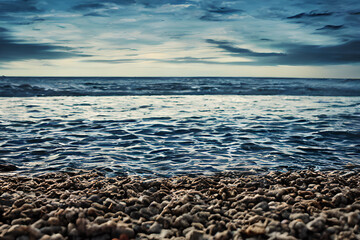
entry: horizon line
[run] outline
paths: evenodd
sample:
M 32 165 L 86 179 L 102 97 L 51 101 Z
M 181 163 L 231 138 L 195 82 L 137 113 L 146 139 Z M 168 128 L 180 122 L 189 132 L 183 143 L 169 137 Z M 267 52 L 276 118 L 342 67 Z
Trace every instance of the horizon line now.
M 40 78 L 74 78 L 267 78 L 288 79 L 345 79 L 360 80 L 360 77 L 284 77 L 268 76 L 270 77 L 258 76 L 260 77 L 252 76 L 25 76 L 1 75 L 0 79 L 9 78 L 33 78 L 37 77 Z

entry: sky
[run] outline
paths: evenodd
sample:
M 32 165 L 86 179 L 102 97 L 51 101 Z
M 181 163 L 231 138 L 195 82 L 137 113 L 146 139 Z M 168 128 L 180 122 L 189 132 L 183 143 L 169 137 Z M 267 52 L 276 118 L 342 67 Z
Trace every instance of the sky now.
M 310 77 L 333 78 L 360 78 L 360 0 L 354 0 L 210 0 L 104 0 L 100 1 L 88 0 L 0 0 L 0 75 L 15 76 L 238 76 L 261 77 Z

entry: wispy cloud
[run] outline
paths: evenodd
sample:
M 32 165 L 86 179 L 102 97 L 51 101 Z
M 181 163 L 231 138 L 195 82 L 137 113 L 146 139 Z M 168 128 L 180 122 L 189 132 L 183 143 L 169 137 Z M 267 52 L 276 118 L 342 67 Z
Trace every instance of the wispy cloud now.
M 283 53 L 274 53 L 276 52 L 269 53 L 255 52 L 249 49 L 234 47 L 229 41 L 218 41 L 210 39 L 206 39 L 207 43 L 215 44 L 217 48 L 224 50 L 233 56 L 236 55 L 240 57 L 248 57 L 254 60 L 253 62 L 237 62 L 241 65 L 243 64 L 250 65 L 248 64 L 259 65 L 296 65 L 294 66 L 303 65 L 334 65 L 354 63 L 360 63 L 360 41 L 350 41 L 342 44 L 326 46 L 320 45 L 307 45 L 291 43 L 285 43 L 277 44 L 273 47 L 282 48 Z
M 78 11 L 91 10 L 105 7 L 106 6 L 102 3 L 86 3 L 84 4 L 79 4 L 72 7 L 72 9 Z
M 78 57 L 89 57 L 90 55 L 77 52 L 75 49 L 68 47 L 42 43 L 30 43 L 15 39 L 10 36 L 8 30 L 4 28 L 0 28 L 0 63 L 4 62 L 35 59 L 58 59 Z
M 266 57 L 281 56 L 285 55 L 283 53 L 269 52 L 271 53 L 263 52 L 256 52 L 249 49 L 236 47 L 231 43 L 227 41 L 219 41 L 211 39 L 207 39 L 206 42 L 211 44 L 215 44 L 217 48 L 224 50 L 229 53 L 235 54 L 241 57 Z
M 319 17 L 330 16 L 334 13 L 330 12 L 322 12 L 312 11 L 308 13 L 300 13 L 293 16 L 287 17 L 289 19 L 296 19 L 310 17 Z
M 116 64 L 125 63 L 131 63 L 139 61 L 141 61 L 141 59 L 89 59 L 87 60 L 82 60 L 82 62 L 97 63 Z
M 340 29 L 344 27 L 344 25 L 327 25 L 321 28 L 316 29 L 318 30 L 336 30 Z

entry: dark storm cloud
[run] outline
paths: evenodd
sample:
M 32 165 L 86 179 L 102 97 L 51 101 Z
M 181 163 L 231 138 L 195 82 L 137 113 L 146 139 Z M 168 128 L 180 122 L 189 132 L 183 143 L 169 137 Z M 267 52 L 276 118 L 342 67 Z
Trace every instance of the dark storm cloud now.
M 255 61 L 252 62 L 236 63 L 242 65 L 250 65 L 248 64 L 257 65 L 334 65 L 356 63 L 360 63 L 360 41 L 351 41 L 341 44 L 328 46 L 295 44 L 277 44 L 275 47 L 282 49 L 284 53 L 261 53 L 252 51 L 248 49 L 235 47 L 229 41 L 218 41 L 207 38 L 206 43 L 216 44 L 217 48 L 224 50 L 233 56 L 248 57 Z M 233 62 L 228 64 L 235 64 Z
M 71 9 L 78 11 L 83 11 L 100 9 L 108 7 L 106 5 L 106 4 L 125 5 L 137 4 L 142 5 L 146 7 L 153 8 L 159 6 L 166 5 L 164 4 L 177 5 L 187 3 L 187 0 L 176 0 L 172 1 L 166 0 L 103 0 L 101 4 L 95 1 L 85 3 L 76 5 Z
M 78 11 L 88 11 L 100 9 L 109 7 L 107 5 L 107 4 L 126 5 L 128 5 L 136 3 L 136 1 L 134 0 L 104 0 L 100 3 L 96 1 L 91 1 L 73 6 L 72 9 Z
M 46 19 L 37 17 L 35 17 L 31 19 L 24 19 L 24 21 L 14 21 L 10 24 L 19 25 L 30 25 L 46 21 Z
M 262 38 L 259 40 L 264 41 L 274 41 L 268 38 Z
M 128 5 L 133 4 L 136 2 L 133 0 L 105 0 L 100 3 L 93 1 L 80 4 L 76 5 L 71 8 L 73 11 L 82 12 L 84 13 L 83 16 L 90 17 L 111 17 L 113 11 L 112 8 L 117 5 L 119 6 L 122 5 Z
M 90 55 L 82 54 L 74 51 L 73 49 L 69 47 L 57 46 L 49 44 L 28 43 L 10 38 L 8 30 L 4 28 L 0 28 L 0 62 L 17 61 L 21 60 L 40 59 L 57 59 L 77 57 L 85 57 Z
M 225 21 L 225 19 L 221 17 L 210 14 L 206 14 L 202 16 L 198 19 L 205 21 Z
M 351 15 L 360 15 L 360 11 L 356 11 L 354 12 L 350 12 Z
M 313 45 L 289 44 L 283 44 L 286 53 L 284 56 L 275 58 L 273 59 L 277 65 L 336 65 L 341 64 L 360 63 L 360 41 L 350 41 L 345 43 L 336 45 L 329 46 Z
M 101 8 L 103 8 L 105 5 L 101 3 L 87 3 L 85 4 L 81 4 L 77 5 L 72 8 L 74 10 L 80 11 L 96 9 Z
M 337 30 L 343 28 L 344 25 L 327 25 L 321 28 L 315 30 Z
M 247 63 L 241 62 L 221 62 L 217 60 L 219 58 L 211 57 L 207 58 L 187 57 L 178 57 L 180 58 L 164 59 L 116 59 L 112 60 L 104 59 L 96 59 L 84 60 L 81 62 L 98 63 L 114 64 L 129 63 L 134 63 L 144 61 L 150 61 L 162 63 L 186 64 L 197 64 L 226 65 L 240 65 L 240 64 L 244 65 Z
M 286 18 L 289 19 L 296 19 L 310 17 L 317 17 L 330 16 L 334 13 L 330 12 L 322 12 L 312 11 L 308 13 L 302 13 L 292 16 Z
M 210 6 L 211 7 L 207 10 L 212 13 L 223 14 L 231 14 L 236 13 L 243 12 L 243 10 L 237 9 L 226 7 Z
M 266 57 L 281 56 L 285 55 L 282 53 L 274 53 L 276 52 L 267 53 L 255 52 L 251 50 L 244 48 L 240 48 L 232 46 L 232 43 L 225 41 L 218 41 L 211 39 L 207 39 L 206 42 L 212 44 L 216 45 L 218 49 L 219 48 L 222 49 L 230 53 L 235 54 L 239 56 L 248 57 Z
M 205 12 L 205 14 L 199 18 L 200 20 L 207 21 L 226 21 L 231 20 L 228 18 L 232 15 L 244 12 L 244 11 L 240 9 L 232 8 L 225 6 L 210 4 L 204 4 L 202 7 Z
M 102 17 L 107 17 L 107 15 L 96 12 L 91 12 L 83 15 L 83 16 L 87 16 Z
M 264 58 L 259 56 L 249 56 L 253 61 L 249 62 L 235 61 L 231 61 L 227 62 L 219 61 L 215 58 L 193 58 L 193 57 L 177 58 L 165 61 L 171 63 L 198 63 L 207 64 L 230 65 L 241 65 L 264 66 L 274 66 L 278 65 L 297 66 L 315 66 L 330 65 L 353 64 L 360 63 L 360 41 L 352 41 L 343 44 L 328 46 L 307 45 L 295 44 L 282 44 L 285 49 L 286 53 L 284 54 L 275 55 Z M 235 52 L 229 49 L 229 53 L 233 54 Z
M 2 0 L 0 3 L 0 14 L 7 14 L 12 13 L 31 12 L 37 12 L 41 11 L 35 6 L 36 1 L 26 0 Z
M 152 8 L 155 7 L 167 4 L 174 5 L 184 4 L 188 2 L 187 0 L 175 0 L 171 1 L 167 0 L 136 0 L 137 5 L 138 4 L 141 4 L 145 6 L 146 7 Z
M 223 61 L 219 61 L 218 58 L 207 58 L 187 57 L 180 57 L 182 58 L 177 58 L 162 60 L 157 60 L 158 62 L 162 62 L 178 64 L 201 64 L 220 65 L 262 65 L 253 62 L 235 61 L 229 61 L 225 62 Z

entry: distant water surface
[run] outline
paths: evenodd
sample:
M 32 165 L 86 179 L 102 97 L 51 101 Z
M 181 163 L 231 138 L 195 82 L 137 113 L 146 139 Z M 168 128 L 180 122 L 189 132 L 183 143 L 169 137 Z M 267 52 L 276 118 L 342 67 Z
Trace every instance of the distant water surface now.
M 273 95 L 296 96 L 360 96 L 360 79 L 324 79 L 258 78 L 239 78 L 219 77 L 205 78 L 207 77 L 178 78 L 174 77 L 170 78 L 139 78 L 115 77 L 111 78 L 89 77 L 52 77 L 4 77 L 0 79 L 0 96 L 7 97 L 51 96 L 113 96 L 136 95 Z
M 39 97 L 33 96 L 37 88 L 50 89 L 54 92 L 59 92 L 60 85 L 64 84 L 63 88 L 82 88 L 82 84 L 76 85 L 68 79 L 70 87 L 60 80 L 42 78 L 41 85 L 33 83 L 38 81 L 22 79 L 24 83 L 14 82 L 1 82 L 9 89 L 16 89 L 11 97 L 4 97 L 6 91 L 2 87 L 3 95 L 0 99 L 0 162 L 12 163 L 19 167 L 18 173 L 35 174 L 46 172 L 73 168 L 101 170 L 110 175 L 135 174 L 149 176 L 171 176 L 181 174 L 211 174 L 223 171 L 260 171 L 294 169 L 340 169 L 349 164 L 359 165 L 360 161 L 360 97 L 353 92 L 351 96 L 317 96 L 276 94 L 268 95 L 203 94 L 199 95 L 179 93 L 180 89 L 167 91 L 176 91 L 176 95 L 128 95 L 100 96 L 73 96 L 51 96 Z M 100 79 L 81 79 L 90 85 L 95 83 L 103 84 Z M 349 80 L 353 90 L 360 86 L 355 80 Z M 155 91 L 153 86 L 147 89 L 142 81 L 143 91 Z M 136 88 L 135 83 L 128 83 L 131 88 Z M 275 85 L 275 79 L 264 79 L 271 82 Z M 282 88 L 286 81 L 280 78 Z M 200 85 L 193 85 L 193 89 L 198 89 Z M 195 81 L 206 82 L 203 78 Z M 156 81 L 147 80 L 151 85 Z M 21 93 L 21 88 L 29 90 Z M 347 88 L 339 84 L 338 88 Z M 105 81 L 117 82 L 113 79 Z M 220 83 L 217 89 L 222 89 Z

